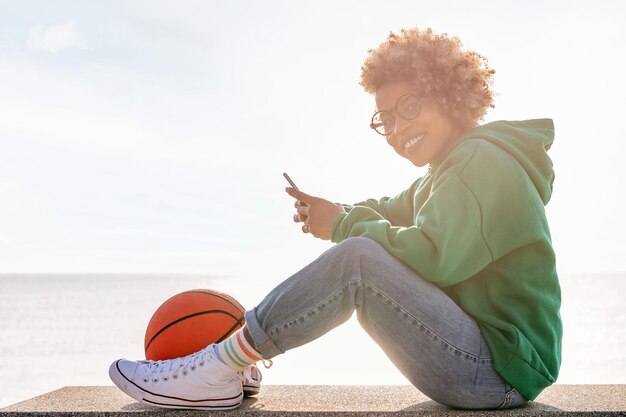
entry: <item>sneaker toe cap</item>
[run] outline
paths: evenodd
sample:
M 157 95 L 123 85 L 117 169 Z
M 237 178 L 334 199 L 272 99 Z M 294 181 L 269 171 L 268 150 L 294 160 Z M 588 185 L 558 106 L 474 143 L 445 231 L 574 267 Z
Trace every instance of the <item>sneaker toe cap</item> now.
M 134 378 L 138 366 L 138 362 L 124 359 L 120 359 L 111 364 L 110 370 L 114 369 L 120 373 L 126 378 L 130 380 Z
M 132 382 L 138 366 L 137 362 L 124 359 L 119 359 L 111 364 L 109 371 L 110 378 L 117 387 L 135 400 L 140 401 L 143 399 L 144 393 L 136 384 Z

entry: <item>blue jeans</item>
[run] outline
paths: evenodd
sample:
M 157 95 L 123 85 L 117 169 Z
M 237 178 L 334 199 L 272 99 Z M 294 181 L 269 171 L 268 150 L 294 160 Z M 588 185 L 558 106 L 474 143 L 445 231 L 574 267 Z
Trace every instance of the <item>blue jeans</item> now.
M 360 324 L 408 380 L 423 393 L 435 401 L 454 408 L 480 409 L 512 408 L 527 403 L 525 399 L 495 371 L 489 349 L 475 321 L 460 308 L 438 287 L 426 281 L 371 239 L 358 237 L 346 239 L 325 252 L 317 259 L 272 290 L 260 304 L 245 314 L 248 328 L 257 348 L 264 358 L 268 359 L 314 340 L 349 319 L 355 310 Z

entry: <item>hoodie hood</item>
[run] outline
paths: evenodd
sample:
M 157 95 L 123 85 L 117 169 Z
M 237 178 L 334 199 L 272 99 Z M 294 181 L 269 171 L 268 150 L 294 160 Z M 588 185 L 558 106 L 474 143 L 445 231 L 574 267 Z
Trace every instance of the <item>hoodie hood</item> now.
M 458 143 L 470 139 L 481 139 L 491 142 L 513 156 L 525 170 L 538 192 L 544 204 L 548 203 L 552 194 L 553 184 L 555 178 L 552 161 L 546 152 L 551 148 L 554 138 L 554 125 L 552 119 L 535 119 L 522 121 L 497 121 L 482 125 L 470 130 L 463 135 Z

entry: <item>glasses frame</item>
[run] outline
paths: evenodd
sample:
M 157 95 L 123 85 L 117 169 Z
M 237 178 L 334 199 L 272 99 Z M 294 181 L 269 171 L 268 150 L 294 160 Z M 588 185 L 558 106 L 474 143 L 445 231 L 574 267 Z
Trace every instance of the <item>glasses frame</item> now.
M 370 128 L 379 134 L 386 137 L 392 134 L 395 127 L 396 122 L 396 118 L 393 113 L 395 113 L 401 118 L 405 120 L 413 120 L 418 117 L 421 111 L 422 105 L 421 99 L 414 94 L 408 93 L 399 97 L 394 106 L 390 111 L 384 110 L 379 111 L 375 112 L 371 119 Z M 415 99 L 417 103 L 418 107 L 416 112 L 413 117 L 405 117 L 397 108 L 399 103 L 407 96 Z M 377 129 L 385 124 L 381 123 L 375 123 L 374 120 L 376 116 L 381 114 L 388 114 L 393 121 L 391 132 L 387 133 L 382 133 Z

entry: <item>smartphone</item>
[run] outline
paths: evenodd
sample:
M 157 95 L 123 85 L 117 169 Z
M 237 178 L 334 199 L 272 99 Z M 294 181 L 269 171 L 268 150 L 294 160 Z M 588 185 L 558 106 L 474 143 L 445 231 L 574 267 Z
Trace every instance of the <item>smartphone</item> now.
M 283 175 L 287 181 L 288 181 L 292 188 L 299 191 L 299 189 L 291 179 L 287 173 L 283 173 Z M 302 202 L 299 203 L 303 206 L 307 206 L 307 204 Z
M 287 181 L 288 181 L 292 188 L 299 191 L 299 189 L 291 179 L 287 173 L 283 173 L 283 175 Z

